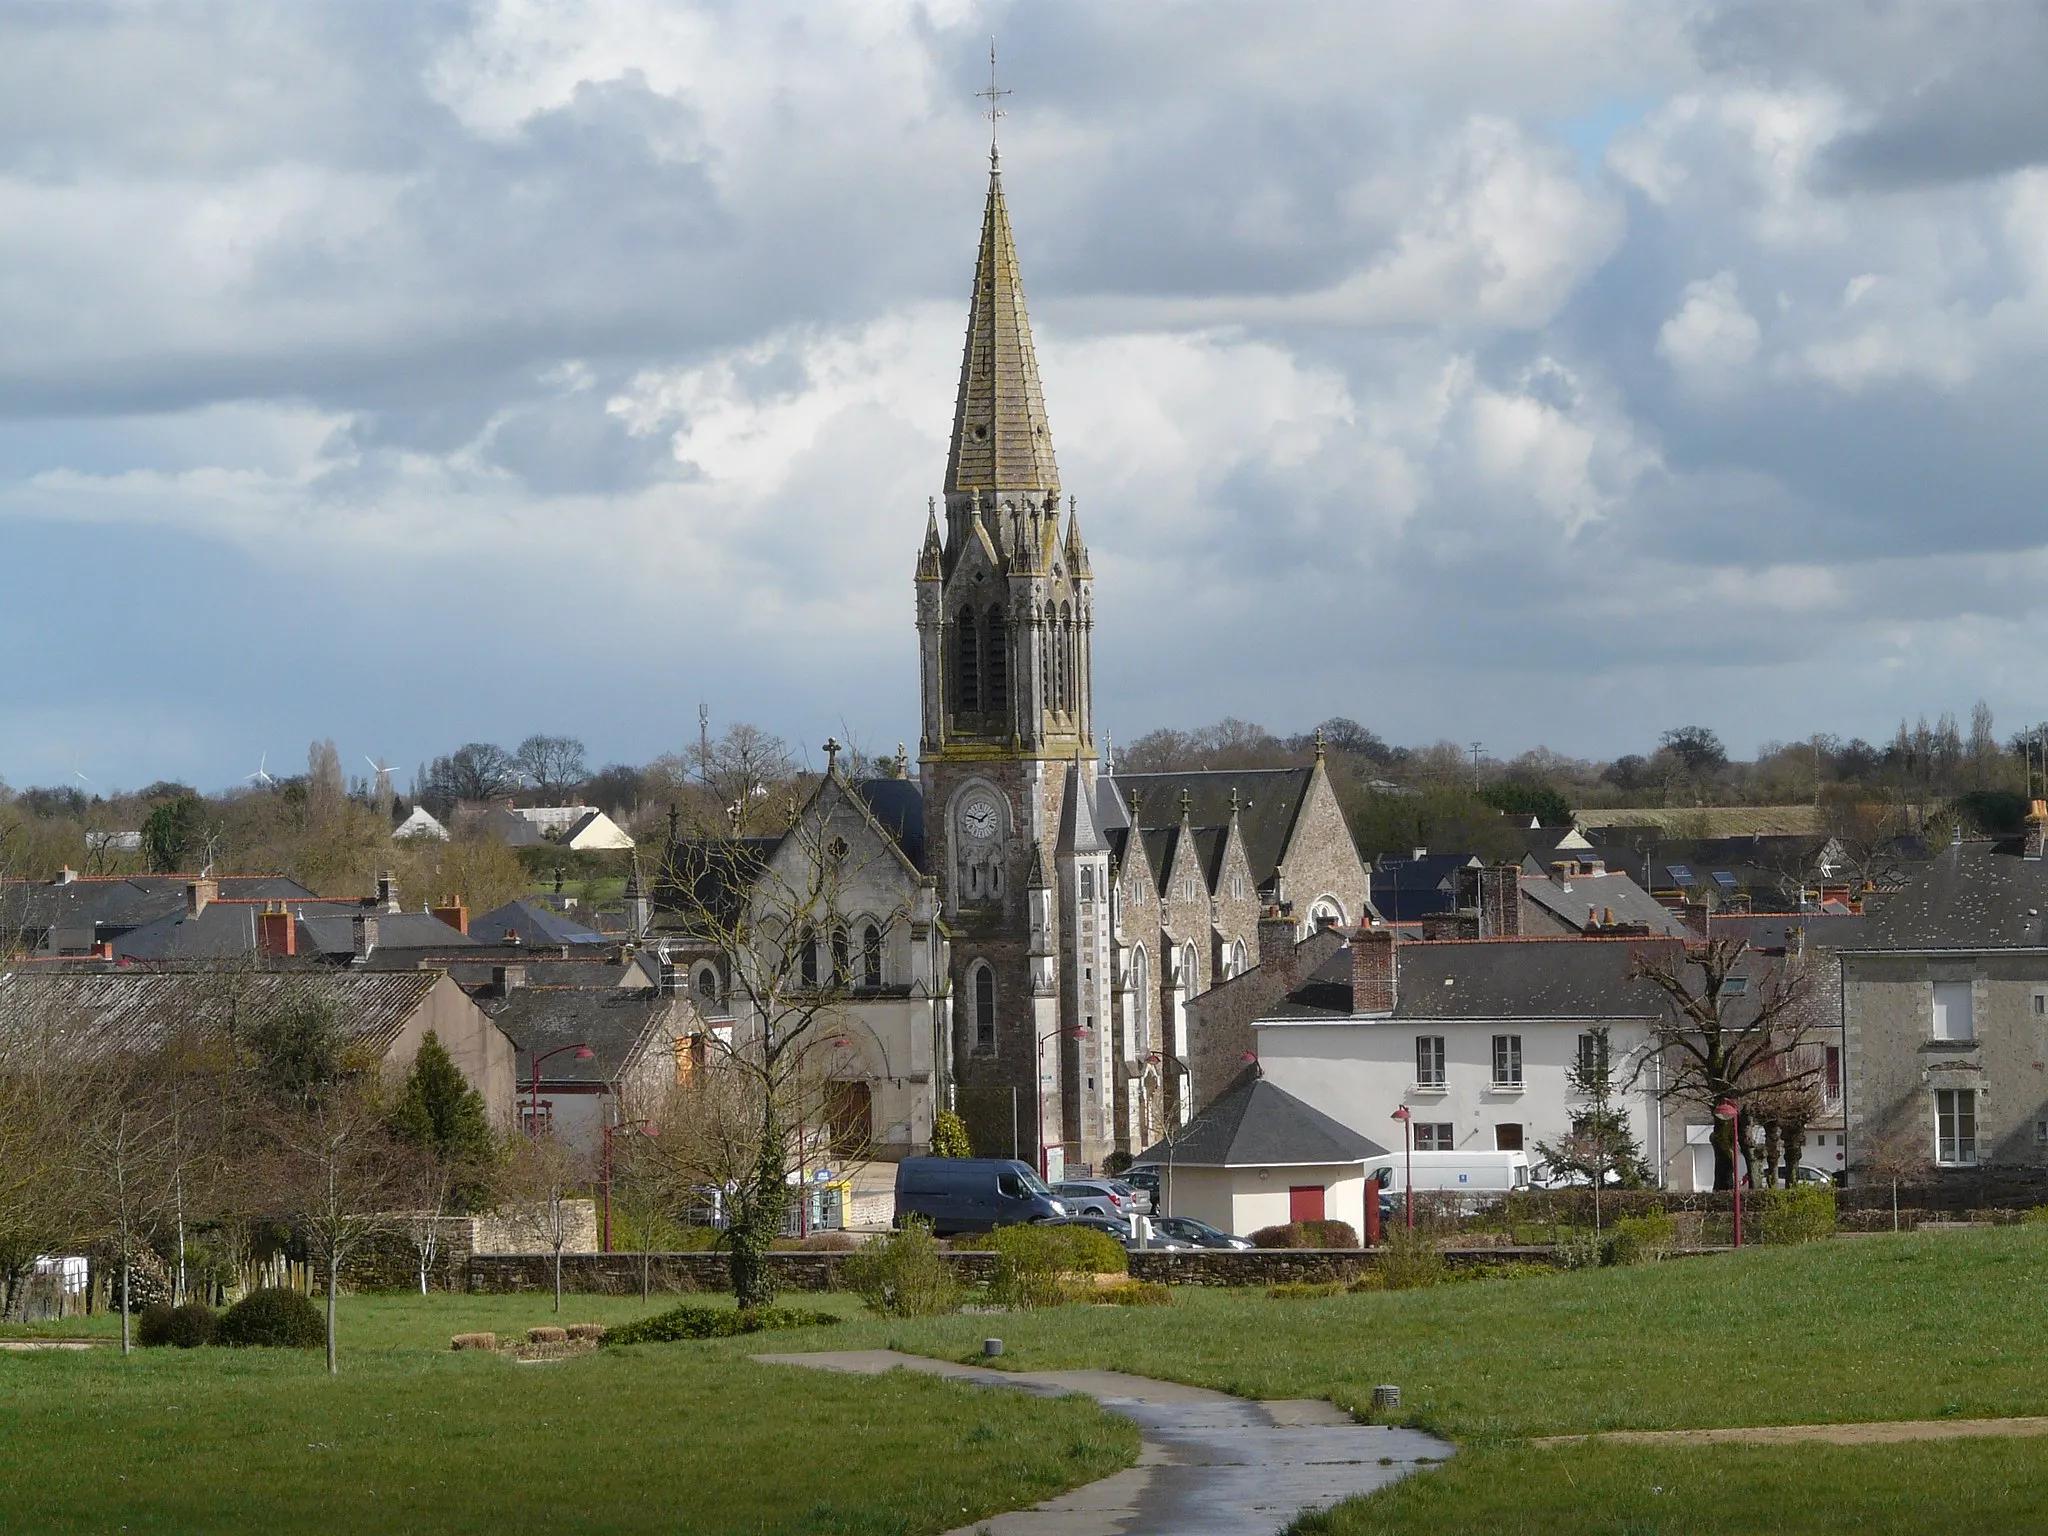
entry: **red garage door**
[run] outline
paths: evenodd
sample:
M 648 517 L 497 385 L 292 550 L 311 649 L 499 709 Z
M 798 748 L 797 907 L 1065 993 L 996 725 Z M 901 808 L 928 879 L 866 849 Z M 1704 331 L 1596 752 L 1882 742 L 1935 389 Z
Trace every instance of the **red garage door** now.
M 1290 1220 L 1294 1222 L 1321 1221 L 1325 1220 L 1325 1186 L 1290 1186 Z

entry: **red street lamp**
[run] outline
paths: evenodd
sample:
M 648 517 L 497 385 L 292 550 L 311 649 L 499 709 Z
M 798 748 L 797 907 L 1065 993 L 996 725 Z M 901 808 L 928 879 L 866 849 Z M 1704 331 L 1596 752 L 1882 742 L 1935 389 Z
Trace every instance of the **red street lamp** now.
M 1403 1124 L 1405 1149 L 1404 1156 L 1404 1176 L 1405 1224 L 1408 1231 L 1413 1232 L 1413 1193 L 1412 1170 L 1413 1134 L 1411 1112 L 1407 1105 L 1400 1105 L 1393 1113 L 1393 1118 Z
M 1069 1029 L 1063 1027 L 1053 1029 L 1038 1037 L 1036 1044 L 1035 1065 L 1037 1075 L 1036 1092 L 1039 1177 L 1043 1180 L 1049 1179 L 1049 1162 L 1045 1133 L 1045 1080 L 1043 1052 L 1046 1043 L 1064 1035 L 1079 1040 L 1086 1039 L 1090 1032 L 1086 1026 Z
M 529 1106 L 528 1135 L 537 1139 L 539 1132 L 540 1098 L 541 1086 L 540 1067 L 543 1062 L 557 1055 L 573 1051 L 575 1060 L 592 1060 L 596 1053 L 584 1042 L 576 1042 L 544 1052 L 531 1052 L 532 1095 Z
M 1732 1147 L 1731 1160 L 1733 1172 L 1733 1244 L 1738 1250 L 1742 1245 L 1742 1146 L 1740 1138 L 1740 1107 L 1734 1100 L 1723 1100 L 1714 1108 L 1715 1117 L 1730 1122 Z
M 602 1129 L 602 1184 L 603 1192 L 601 1250 L 607 1253 L 612 1251 L 611 1205 L 613 1177 L 613 1136 L 618 1130 L 639 1129 L 641 1134 L 650 1137 L 657 1136 L 657 1131 L 650 1120 L 640 1119 L 616 1124 L 606 1124 Z

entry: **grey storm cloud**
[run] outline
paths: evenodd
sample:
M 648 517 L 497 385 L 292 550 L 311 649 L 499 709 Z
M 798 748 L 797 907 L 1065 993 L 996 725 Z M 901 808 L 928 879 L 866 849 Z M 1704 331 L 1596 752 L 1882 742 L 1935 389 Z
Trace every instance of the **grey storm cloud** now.
M 62 632 L 66 664 L 20 667 L 0 690 L 0 777 L 230 778 L 246 751 L 320 735 L 412 760 L 466 738 L 572 728 L 603 758 L 650 757 L 693 733 L 697 700 L 807 741 L 849 727 L 883 748 L 915 729 L 908 567 L 940 477 L 984 175 L 987 39 L 1001 39 L 1004 166 L 1062 467 L 1097 556 L 1099 700 L 1119 736 L 1236 713 L 1289 729 L 1344 712 L 1390 736 L 1619 753 L 1697 717 L 1738 743 L 1823 729 L 1862 735 L 1985 695 L 2004 716 L 2039 716 L 2026 656 L 2048 638 L 2036 489 L 2048 472 L 2036 404 L 2048 386 L 2048 27 L 2037 8 L 1824 4 L 1114 6 L 898 0 L 858 7 L 583 0 L 29 7 L 0 16 L 0 507 L 12 544 L 0 642 L 31 656 Z M 355 655 L 354 683 L 281 698 L 250 688 L 243 641 L 298 621 Z M 205 611 L 186 654 L 63 624 L 82 602 L 143 613 L 170 591 Z

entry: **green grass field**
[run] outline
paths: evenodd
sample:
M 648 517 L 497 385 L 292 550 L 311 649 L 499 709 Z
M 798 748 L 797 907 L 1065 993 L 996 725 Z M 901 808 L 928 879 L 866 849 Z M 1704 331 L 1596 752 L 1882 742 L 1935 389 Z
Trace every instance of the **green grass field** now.
M 1135 1454 L 1136 1432 L 1083 1398 L 1052 1403 L 901 1374 L 878 1380 L 757 1366 L 744 1357 L 755 1351 L 833 1347 L 844 1330 L 804 1330 L 701 1344 L 638 1347 L 537 1366 L 447 1350 L 449 1334 L 478 1328 L 510 1333 L 553 1320 L 547 1297 L 348 1297 L 342 1311 L 343 1375 L 327 1378 L 318 1351 L 180 1350 L 0 1353 L 0 1531 L 325 1532 L 676 1531 L 861 1536 L 936 1532 L 1106 1475 Z M 576 1298 L 565 1321 L 619 1321 L 650 1310 L 636 1298 Z M 818 1298 L 831 1310 L 853 1310 L 846 1298 Z
M 862 1317 L 851 1297 L 788 1298 L 842 1312 L 843 1327 L 701 1344 L 648 1347 L 529 1368 L 446 1351 L 450 1332 L 553 1321 L 547 1297 L 348 1297 L 342 1310 L 343 1378 L 327 1382 L 315 1357 L 226 1352 L 0 1356 L 0 1530 L 254 1530 L 315 1507 L 321 1530 L 642 1529 L 768 1532 L 935 1532 L 1103 1474 L 1131 1454 L 1130 1432 L 1085 1403 L 1046 1404 L 898 1376 L 875 1381 L 772 1369 L 745 1360 L 753 1351 L 893 1346 L 951 1358 L 978 1358 L 981 1338 L 1000 1333 L 1013 1369 L 1104 1366 L 1262 1397 L 1314 1396 L 1362 1407 L 1376 1382 L 1401 1385 L 1405 1417 L 1462 1443 L 1448 1465 L 1304 1523 L 1305 1532 L 2035 1530 L 2048 1524 L 2048 1439 L 1867 1447 L 1529 1447 L 1527 1437 L 1604 1430 L 2048 1414 L 2048 1228 L 1854 1239 L 1611 1270 L 1284 1303 L 1255 1292 L 1179 1290 L 1171 1307 L 885 1321 Z M 561 1320 L 620 1321 L 648 1310 L 637 1298 L 572 1298 Z

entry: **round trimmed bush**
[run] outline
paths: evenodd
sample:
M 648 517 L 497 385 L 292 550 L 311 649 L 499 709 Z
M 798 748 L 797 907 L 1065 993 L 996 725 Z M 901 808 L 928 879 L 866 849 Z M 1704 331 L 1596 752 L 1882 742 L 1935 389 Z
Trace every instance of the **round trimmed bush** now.
M 169 1346 L 190 1349 L 213 1343 L 219 1321 L 210 1308 L 198 1303 L 189 1303 L 175 1308 L 164 1303 L 146 1308 L 138 1320 L 137 1341 L 145 1347 Z
M 230 1307 L 220 1318 L 215 1341 L 227 1346 L 320 1348 L 325 1342 L 325 1323 L 319 1310 L 309 1298 L 291 1289 L 260 1288 Z

